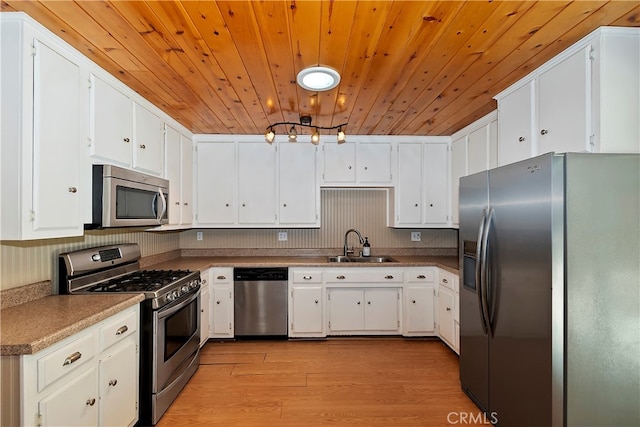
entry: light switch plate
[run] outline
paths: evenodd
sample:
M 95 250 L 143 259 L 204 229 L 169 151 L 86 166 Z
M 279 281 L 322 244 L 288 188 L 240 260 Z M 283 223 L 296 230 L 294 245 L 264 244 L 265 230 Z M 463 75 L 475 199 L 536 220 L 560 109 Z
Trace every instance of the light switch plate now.
M 282 232 L 278 232 L 278 241 L 286 241 L 288 240 L 288 236 L 286 231 L 280 231 Z
M 421 241 L 421 232 L 411 232 L 411 241 Z

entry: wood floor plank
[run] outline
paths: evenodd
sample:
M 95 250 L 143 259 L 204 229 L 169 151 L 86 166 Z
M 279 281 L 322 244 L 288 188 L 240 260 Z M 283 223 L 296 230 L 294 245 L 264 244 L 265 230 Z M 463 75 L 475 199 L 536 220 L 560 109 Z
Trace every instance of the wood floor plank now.
M 479 420 L 480 411 L 460 389 L 457 355 L 437 340 L 407 340 L 399 338 L 341 338 L 322 341 L 264 341 L 208 342 L 202 350 L 200 368 L 160 421 L 159 427 L 178 426 L 297 426 L 443 426 L 456 424 L 461 414 L 472 414 Z

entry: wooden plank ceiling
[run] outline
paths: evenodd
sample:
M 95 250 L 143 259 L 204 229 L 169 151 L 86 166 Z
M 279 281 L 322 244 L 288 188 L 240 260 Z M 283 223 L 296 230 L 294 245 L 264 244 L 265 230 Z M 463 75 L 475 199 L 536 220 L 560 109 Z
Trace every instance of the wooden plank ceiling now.
M 228 134 L 262 134 L 270 123 L 282 121 L 298 122 L 300 114 L 311 115 L 315 125 L 330 127 L 348 121 L 347 134 L 403 135 L 449 135 L 496 108 L 493 96 L 601 25 L 640 26 L 640 3 L 636 1 L 408 1 L 279 0 L 249 1 L 39 1 L 2 0 L 2 11 L 23 10 L 195 133 Z M 342 80 L 338 88 L 325 92 L 309 92 L 296 85 L 296 75 L 303 67 L 326 64 L 340 71 Z

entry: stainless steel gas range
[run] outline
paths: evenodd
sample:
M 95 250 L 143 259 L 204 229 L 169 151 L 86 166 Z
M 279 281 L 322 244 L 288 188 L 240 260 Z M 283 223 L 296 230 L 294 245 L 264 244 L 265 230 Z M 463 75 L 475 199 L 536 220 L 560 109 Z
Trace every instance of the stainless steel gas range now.
M 59 294 L 87 294 L 108 292 L 129 293 L 145 293 L 145 299 L 141 304 L 141 317 L 139 425 L 155 425 L 197 369 L 199 364 L 200 321 L 200 275 L 198 271 L 178 270 L 141 270 L 139 266 L 140 250 L 138 244 L 120 244 L 90 248 L 59 255 Z

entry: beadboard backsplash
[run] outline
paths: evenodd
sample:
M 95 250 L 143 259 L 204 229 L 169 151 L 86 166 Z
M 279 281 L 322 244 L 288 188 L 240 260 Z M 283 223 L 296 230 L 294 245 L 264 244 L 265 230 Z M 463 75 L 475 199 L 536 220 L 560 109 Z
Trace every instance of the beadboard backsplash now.
M 387 227 L 387 191 L 383 189 L 338 189 L 330 188 L 321 190 L 321 227 L 310 229 L 203 229 L 178 232 L 145 232 L 140 229 L 131 230 L 121 229 L 87 231 L 83 237 L 29 241 L 2 241 L 0 248 L 0 289 L 6 289 L 50 279 L 55 287 L 57 282 L 57 256 L 61 253 L 95 246 L 131 242 L 140 244 L 142 256 L 146 257 L 180 249 L 228 248 L 233 249 L 253 248 L 284 249 L 342 248 L 345 230 L 356 228 L 365 236 L 369 237 L 372 247 L 372 253 L 376 253 L 376 248 L 457 248 L 457 231 L 452 229 L 396 229 Z M 410 242 L 410 231 L 421 231 L 421 242 Z M 278 231 L 287 231 L 287 241 L 278 241 Z M 349 245 L 357 244 L 356 237 L 349 236 Z M 196 240 L 197 230 L 203 233 L 203 241 Z
M 387 191 L 383 189 L 348 189 L 326 188 L 321 190 L 321 228 L 299 229 L 206 229 L 184 231 L 180 236 L 180 249 L 229 248 L 275 248 L 284 249 L 307 248 L 343 248 L 344 233 L 351 228 L 355 228 L 369 238 L 374 253 L 376 248 L 457 248 L 457 231 L 452 229 L 396 229 L 387 227 Z M 421 231 L 421 242 L 410 242 L 410 231 Z M 287 231 L 287 241 L 278 241 L 279 231 Z M 349 245 L 356 244 L 356 236 L 349 235 Z M 203 240 L 197 241 L 197 231 L 203 232 Z

